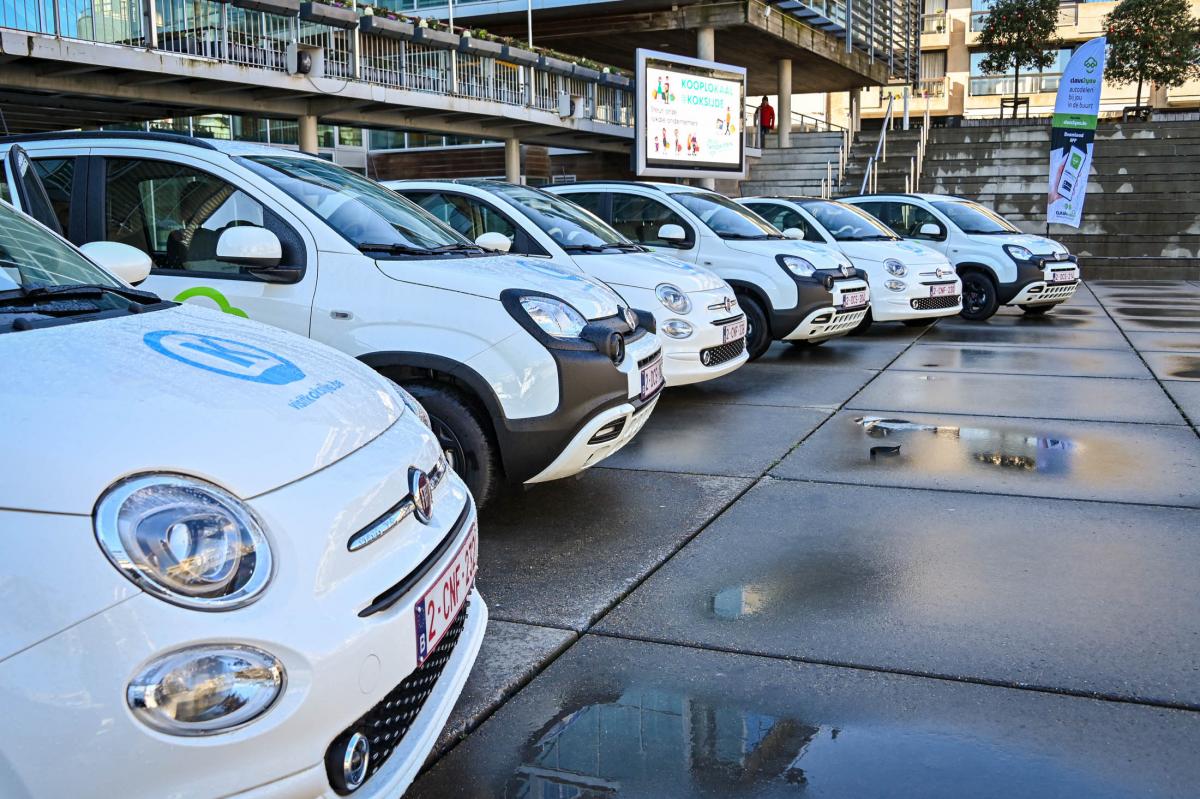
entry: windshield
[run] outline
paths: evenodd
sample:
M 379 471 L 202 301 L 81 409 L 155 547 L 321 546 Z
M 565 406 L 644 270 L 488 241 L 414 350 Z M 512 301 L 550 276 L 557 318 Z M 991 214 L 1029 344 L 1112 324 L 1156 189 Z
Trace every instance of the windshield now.
M 468 240 L 412 202 L 369 180 L 328 162 L 315 159 L 265 155 L 241 158 L 249 167 L 311 210 L 358 248 L 386 252 L 387 248 L 427 250 L 464 247 L 477 250 Z
M 803 206 L 836 241 L 900 240 L 893 232 L 862 210 L 842 203 L 821 201 L 807 203 Z
M 782 233 L 765 220 L 748 209 L 719 194 L 707 192 L 677 192 L 670 195 L 677 201 L 695 215 L 711 230 L 723 239 L 756 239 L 783 238 Z
M 99 285 L 121 289 L 122 284 L 89 261 L 70 246 L 10 207 L 0 204 L 0 292 L 41 287 L 81 285 Z
M 528 219 L 565 249 L 617 248 L 624 249 L 640 248 L 588 211 L 558 196 L 537 189 L 505 183 L 479 184 L 490 191 L 505 198 L 520 208 Z
M 933 207 L 944 214 L 966 234 L 986 235 L 1020 233 L 1020 230 L 984 206 L 972 202 L 960 201 L 942 201 L 931 203 Z

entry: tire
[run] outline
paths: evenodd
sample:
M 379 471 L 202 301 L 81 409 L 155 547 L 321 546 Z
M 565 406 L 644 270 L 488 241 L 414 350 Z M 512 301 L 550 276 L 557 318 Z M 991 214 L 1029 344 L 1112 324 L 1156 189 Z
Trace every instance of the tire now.
M 932 325 L 937 319 L 937 317 L 932 317 L 930 318 L 926 318 L 902 320 L 903 326 L 914 328 L 923 328 Z
M 1058 303 L 1049 304 L 1030 306 L 1021 306 L 1021 309 L 1024 315 L 1038 317 L 1043 316 L 1052 310 Z
M 852 329 L 846 334 L 849 336 L 857 336 L 865 334 L 869 330 L 873 323 L 873 316 L 869 307 L 859 324 Z
M 997 287 L 995 282 L 990 276 L 978 271 L 971 271 L 961 274 L 963 309 L 960 313 L 961 317 L 970 321 L 983 321 L 994 315 L 998 307 Z
M 475 500 L 477 507 L 482 508 L 492 499 L 500 478 L 499 453 L 482 416 L 466 399 L 462 393 L 449 386 L 434 382 L 405 383 L 403 387 L 418 400 L 430 416 L 432 428 L 453 468 L 466 483 Z
M 738 302 L 746 316 L 747 326 L 746 348 L 751 361 L 758 359 L 766 352 L 771 343 L 771 338 L 768 320 L 765 312 L 757 300 L 747 294 L 737 295 Z

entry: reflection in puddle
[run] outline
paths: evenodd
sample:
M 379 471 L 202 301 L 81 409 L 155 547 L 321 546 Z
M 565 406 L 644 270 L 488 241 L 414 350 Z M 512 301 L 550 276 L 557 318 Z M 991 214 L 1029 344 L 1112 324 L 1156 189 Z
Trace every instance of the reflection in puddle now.
M 1062 475 L 1071 472 L 1071 453 L 1079 448 L 1068 438 L 1059 436 L 1031 435 L 1023 432 L 964 426 L 945 426 L 911 422 L 905 419 L 864 416 L 854 420 L 870 438 L 885 438 L 895 434 L 912 433 L 928 433 L 940 439 L 953 439 L 969 447 L 971 461 L 985 465 L 1017 471 Z M 869 452 L 871 462 L 891 461 L 903 464 L 900 447 L 886 447 L 872 446 Z
M 720 590 L 711 599 L 711 611 L 716 618 L 727 620 L 734 620 L 757 613 L 766 603 L 766 594 L 764 590 L 755 586 L 735 586 Z

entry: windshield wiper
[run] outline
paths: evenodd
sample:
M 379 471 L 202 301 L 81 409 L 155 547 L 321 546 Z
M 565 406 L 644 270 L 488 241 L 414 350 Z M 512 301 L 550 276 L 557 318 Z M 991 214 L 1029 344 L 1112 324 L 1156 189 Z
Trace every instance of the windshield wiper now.
M 150 292 L 129 288 L 96 284 L 79 283 L 59 285 L 34 285 L 0 292 L 0 301 L 7 304 L 9 300 L 17 300 L 21 302 L 49 302 L 62 299 L 75 299 L 98 298 L 107 292 L 133 301 L 154 303 L 162 301 L 157 295 Z
M 563 244 L 562 247 L 564 251 L 571 252 L 596 253 L 601 253 L 610 249 L 620 249 L 622 245 L 612 244 L 601 245 L 591 244 Z
M 362 243 L 357 245 L 357 249 L 363 252 L 370 252 L 372 251 L 398 255 L 429 255 L 433 250 L 396 243 Z
M 854 237 L 849 237 L 840 239 L 844 241 L 894 241 L 899 239 L 893 236 L 879 235 L 868 235 L 870 236 Z
M 430 252 L 439 253 L 467 252 L 472 253 L 487 253 L 487 250 L 480 246 L 475 244 L 457 243 L 440 246 L 430 249 Z
M 720 233 L 718 234 L 722 239 L 733 240 L 765 240 L 775 238 L 787 238 L 783 236 L 772 234 L 759 234 L 755 235 L 736 233 Z

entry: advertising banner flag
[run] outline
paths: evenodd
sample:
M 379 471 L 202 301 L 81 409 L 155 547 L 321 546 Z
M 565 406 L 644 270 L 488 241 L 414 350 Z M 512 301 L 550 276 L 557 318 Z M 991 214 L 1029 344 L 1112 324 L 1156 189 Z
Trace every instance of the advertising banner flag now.
M 1084 206 L 1089 170 L 1093 156 L 1094 142 L 1104 71 L 1106 38 L 1101 36 L 1080 46 L 1072 56 L 1060 80 L 1052 123 L 1047 210 L 1047 224 L 1056 223 L 1079 227 Z

